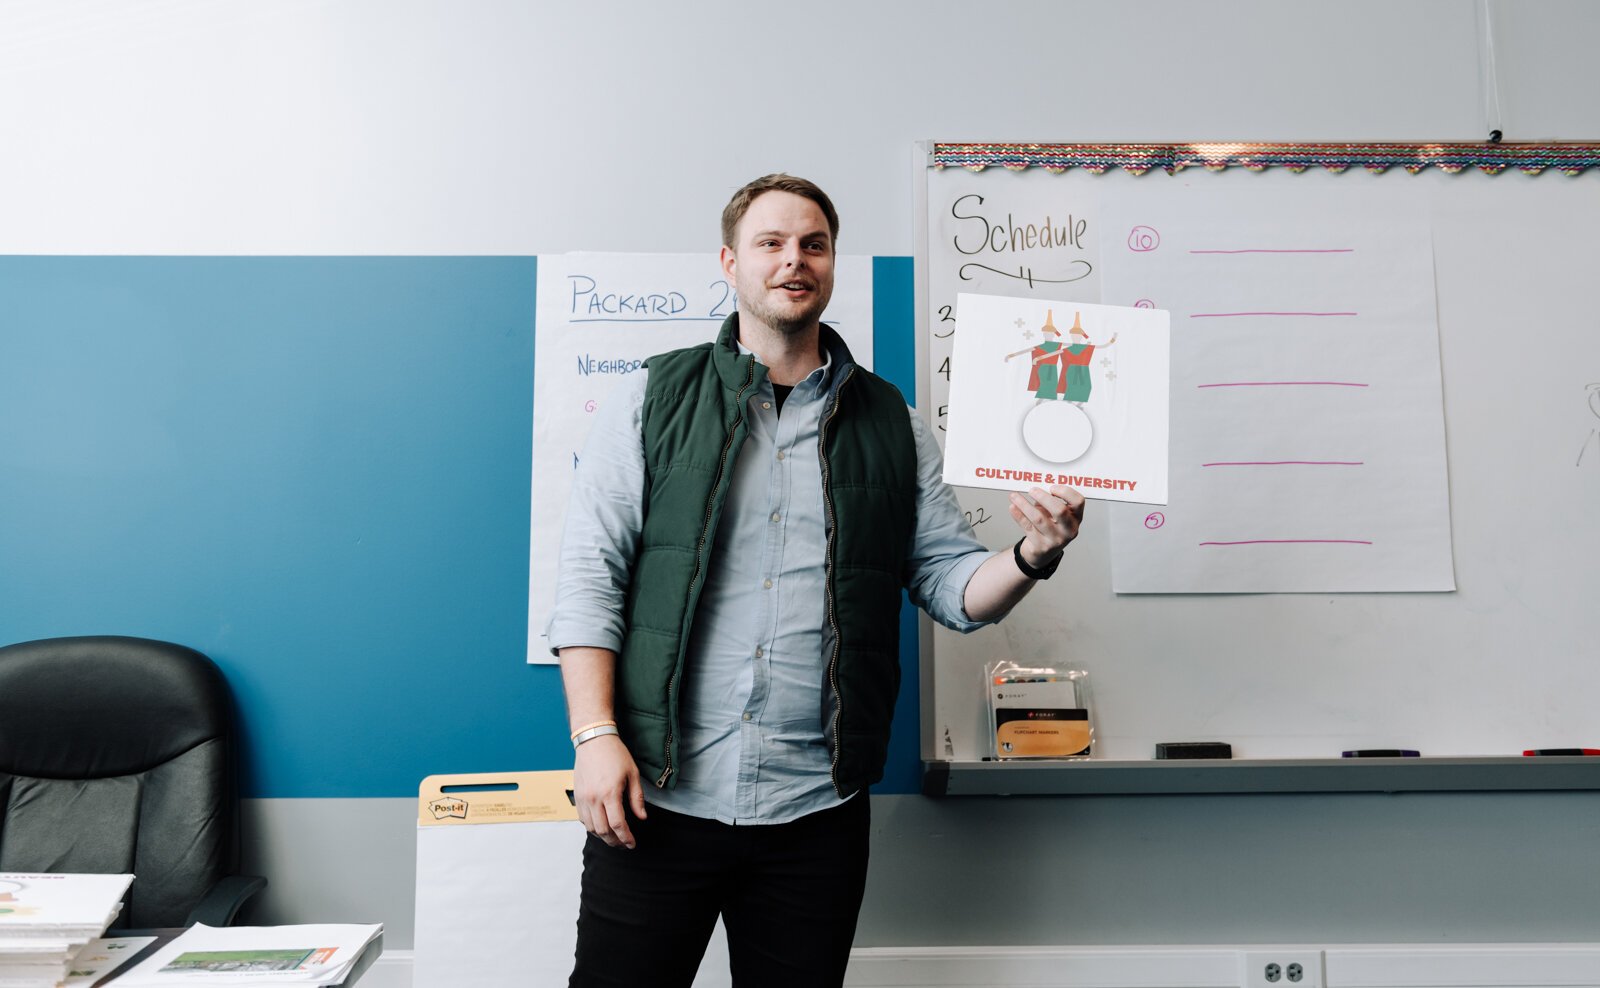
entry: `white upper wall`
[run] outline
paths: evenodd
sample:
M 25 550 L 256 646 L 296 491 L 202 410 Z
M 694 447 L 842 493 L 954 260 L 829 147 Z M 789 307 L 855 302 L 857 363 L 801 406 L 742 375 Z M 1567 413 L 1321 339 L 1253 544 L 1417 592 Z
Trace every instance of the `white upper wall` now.
M 908 149 L 915 140 L 1480 140 L 1490 121 L 1480 75 L 1478 0 L 1351 0 L 1335 5 L 1262 0 L 1158 0 L 1136 3 L 817 0 L 809 4 L 392 0 L 0 0 L 0 253 L 530 254 L 571 250 L 696 251 L 716 247 L 718 212 L 732 190 L 754 175 L 784 169 L 815 179 L 834 195 L 843 217 L 842 248 L 852 253 L 909 255 L 913 251 Z M 1600 7 L 1577 0 L 1491 3 L 1506 139 L 1600 138 L 1600 103 L 1585 72 Z

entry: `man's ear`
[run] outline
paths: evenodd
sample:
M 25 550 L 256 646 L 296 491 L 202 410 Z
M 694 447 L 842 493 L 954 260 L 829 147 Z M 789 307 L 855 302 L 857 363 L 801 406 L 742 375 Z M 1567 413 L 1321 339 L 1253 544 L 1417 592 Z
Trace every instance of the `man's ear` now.
M 719 259 L 724 274 L 731 284 L 735 281 L 737 259 L 735 251 L 731 247 L 724 245 L 720 249 Z

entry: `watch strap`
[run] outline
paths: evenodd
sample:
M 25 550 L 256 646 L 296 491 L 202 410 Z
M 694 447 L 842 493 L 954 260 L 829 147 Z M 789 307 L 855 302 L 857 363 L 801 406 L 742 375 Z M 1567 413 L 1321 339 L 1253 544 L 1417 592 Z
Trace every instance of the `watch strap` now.
M 1030 565 L 1021 555 L 1020 548 L 1025 538 L 1019 540 L 1013 547 L 1014 560 L 1018 568 L 1027 578 L 1038 581 L 1049 579 L 1055 572 L 1059 565 L 1064 552 L 1060 552 L 1044 567 L 1036 568 Z

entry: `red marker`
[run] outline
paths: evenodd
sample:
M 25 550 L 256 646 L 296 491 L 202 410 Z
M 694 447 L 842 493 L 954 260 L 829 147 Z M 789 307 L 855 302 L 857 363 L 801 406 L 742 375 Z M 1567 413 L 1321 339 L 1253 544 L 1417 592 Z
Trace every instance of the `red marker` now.
M 1523 752 L 1523 756 L 1600 756 L 1600 749 L 1594 748 L 1553 748 L 1551 749 L 1530 749 Z

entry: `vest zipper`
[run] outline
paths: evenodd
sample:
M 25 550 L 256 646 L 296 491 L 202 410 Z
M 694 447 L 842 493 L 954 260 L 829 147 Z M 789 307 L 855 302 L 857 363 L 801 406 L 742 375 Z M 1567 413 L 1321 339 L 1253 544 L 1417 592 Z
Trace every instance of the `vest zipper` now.
M 843 704 L 838 682 L 838 664 L 841 648 L 834 590 L 834 560 L 837 532 L 834 504 L 831 495 L 830 479 L 831 469 L 828 458 L 826 440 L 828 429 L 842 402 L 845 387 L 853 376 L 856 367 L 852 364 L 844 373 L 835 392 L 833 403 L 819 427 L 819 458 L 821 465 L 821 479 L 827 529 L 825 564 L 825 597 L 828 626 L 832 632 L 833 640 L 828 666 L 828 682 L 834 698 L 835 710 L 830 778 L 836 793 L 844 799 L 838 779 L 838 766 L 842 745 Z
M 696 587 L 704 571 L 704 550 L 709 537 L 714 505 L 718 491 L 724 480 L 729 454 L 743 416 L 745 394 L 754 379 L 754 358 L 748 361 L 747 379 L 736 392 L 734 400 L 736 416 L 730 426 L 719 461 L 715 480 L 706 507 L 706 513 L 696 551 L 696 567 L 689 585 L 689 597 L 694 597 Z M 667 683 L 669 709 L 668 728 L 665 744 L 664 771 L 654 784 L 662 789 L 673 771 L 672 760 L 674 719 L 671 713 L 675 708 L 674 701 L 677 673 L 675 668 Z M 686 639 L 679 643 L 679 663 L 689 644 Z

